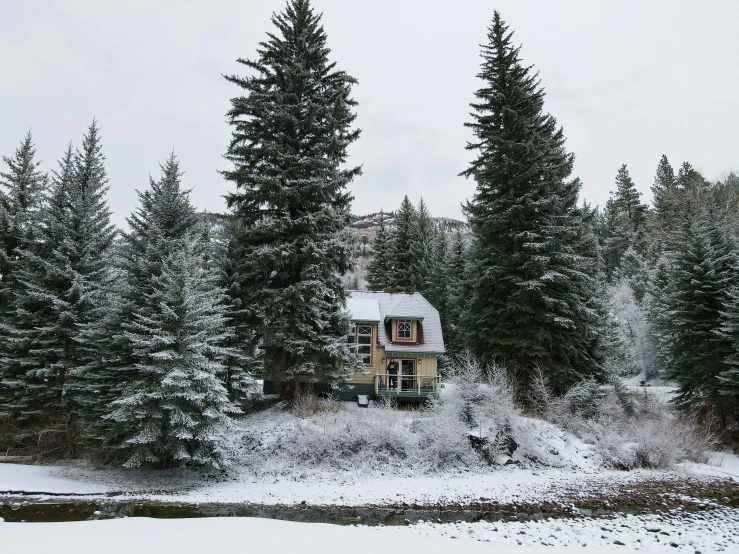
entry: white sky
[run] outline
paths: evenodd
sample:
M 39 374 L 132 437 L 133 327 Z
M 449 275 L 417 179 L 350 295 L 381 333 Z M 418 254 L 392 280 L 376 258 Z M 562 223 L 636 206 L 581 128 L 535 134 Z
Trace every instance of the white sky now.
M 524 62 L 536 65 L 548 94 L 546 108 L 564 127 L 569 149 L 577 155 L 575 171 L 583 180 L 583 196 L 597 205 L 605 203 L 619 165 L 627 163 L 638 188 L 648 196 L 659 157 L 665 152 L 675 168 L 686 159 L 712 179 L 739 168 L 739 1 L 550 1 L 314 0 L 314 7 L 322 13 L 333 60 L 360 81 L 354 90 L 363 137 L 351 148 L 351 162 L 364 166 L 364 175 L 353 182 L 354 214 L 396 208 L 406 193 L 415 204 L 422 195 L 434 215 L 461 218 L 460 204 L 474 192 L 474 182 L 457 177 L 471 157 L 463 148 L 470 135 L 464 125 L 476 87 L 480 50 L 495 7 L 500 10 L 521 44 Z M 45 169 L 53 168 L 68 141 L 77 142 L 94 115 L 100 121 L 110 181 L 110 202 L 119 226 L 137 203 L 134 189 L 147 187 L 149 174 L 158 174 L 158 165 L 173 148 L 186 172 L 184 183 L 199 209 L 222 210 L 228 186 L 215 171 L 228 167 L 222 156 L 231 132 L 225 119 L 230 97 L 241 93 L 220 74 L 244 71 L 235 58 L 250 57 L 271 26 L 269 15 L 284 8 L 283 0 L 139 1 L 74 1 L 0 0 L 0 153 L 10 155 L 25 132 L 31 127 Z

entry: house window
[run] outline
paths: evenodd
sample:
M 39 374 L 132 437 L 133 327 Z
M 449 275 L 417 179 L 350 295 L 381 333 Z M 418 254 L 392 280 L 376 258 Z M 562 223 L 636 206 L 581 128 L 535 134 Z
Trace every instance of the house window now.
M 410 340 L 412 338 L 411 331 L 411 321 L 397 321 L 397 338 L 400 339 Z
M 361 357 L 364 365 L 372 365 L 372 326 L 357 324 L 354 333 L 347 336 L 349 344 L 355 345 L 357 355 Z

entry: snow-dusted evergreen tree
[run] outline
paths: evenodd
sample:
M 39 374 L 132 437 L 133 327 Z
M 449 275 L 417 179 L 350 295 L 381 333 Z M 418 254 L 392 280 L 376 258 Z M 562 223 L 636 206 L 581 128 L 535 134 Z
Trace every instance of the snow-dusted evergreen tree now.
M 233 425 L 230 415 L 240 412 L 230 401 L 220 376 L 225 372 L 223 361 L 230 353 L 221 346 L 228 336 L 224 292 L 218 285 L 218 273 L 204 266 L 201 246 L 196 236 L 185 236 L 171 254 L 157 262 L 158 274 L 152 274 L 140 301 L 133 311 L 131 319 L 122 324 L 124 335 L 131 347 L 132 366 L 124 369 L 125 380 L 105 419 L 109 426 L 107 430 L 107 447 L 115 455 L 125 458 L 125 466 L 155 465 L 161 467 L 190 465 L 219 467 L 230 464 L 227 454 L 229 432 Z
M 198 233 L 198 217 L 186 191 L 181 188 L 179 164 L 173 153 L 161 168 L 162 176 L 157 182 L 150 178 L 150 188 L 142 192 L 137 191 L 140 205 L 127 221 L 131 231 L 122 235 L 123 241 L 117 245 L 111 258 L 116 279 L 112 279 L 99 317 L 86 328 L 86 339 L 93 354 L 80 369 L 80 384 L 77 400 L 85 417 L 85 434 L 87 439 L 93 442 L 106 440 L 108 431 L 101 416 L 109 411 L 109 404 L 116 399 L 124 382 L 135 379 L 134 367 L 137 362 L 131 343 L 125 336 L 124 325 L 134 317 L 134 313 L 142 314 L 147 309 L 152 309 L 145 301 L 153 286 L 152 279 L 160 274 L 165 259 L 182 248 L 183 241 L 190 240 Z
M 182 190 L 179 163 L 173 153 L 162 166 L 159 180 L 150 179 L 149 189 L 138 193 L 139 206 L 127 221 L 131 230 L 117 249 L 116 264 L 119 278 L 109 300 L 107 317 L 101 317 L 91 334 L 99 357 L 84 368 L 86 388 L 95 392 L 84 400 L 85 436 L 93 447 L 108 457 L 124 459 L 128 466 L 151 465 L 220 465 L 224 463 L 225 433 L 230 423 L 228 414 L 235 411 L 222 380 L 228 376 L 224 361 L 235 354 L 224 346 L 231 336 L 226 326 L 228 307 L 224 290 L 219 285 L 220 271 L 216 264 L 207 221 L 202 221 L 189 201 L 189 191 Z
M 727 363 L 734 351 L 732 341 L 721 334 L 722 320 L 721 313 L 730 299 L 729 292 L 736 283 L 737 256 L 735 249 L 726 234 L 716 213 L 707 206 L 696 218 L 685 223 L 681 236 L 679 249 L 675 252 L 669 287 L 669 318 L 666 324 L 672 335 L 670 372 L 681 386 L 675 402 L 684 407 L 696 407 L 707 403 L 722 413 L 726 407 L 725 400 L 720 393 L 724 385 L 718 376 L 727 369 Z
M 228 80 L 244 90 L 244 96 L 234 97 L 228 115 L 232 128 L 232 138 L 225 156 L 234 166 L 222 175 L 236 185 L 236 191 L 227 195 L 227 202 L 239 224 L 241 252 L 240 277 L 242 304 L 251 310 L 249 324 L 255 329 L 265 357 L 265 369 L 278 384 L 299 374 L 336 381 L 346 375 L 345 366 L 359 363 L 346 342 L 348 323 L 344 309 L 345 292 L 341 277 L 352 267 L 354 246 L 348 228 L 351 198 L 345 187 L 361 172 L 361 167 L 345 167 L 348 146 L 357 139 L 361 131 L 351 128 L 356 117 L 350 88 L 357 81 L 329 60 L 329 53 L 320 15 L 314 12 L 308 0 L 290 0 L 284 12 L 271 17 L 276 29 L 260 46 L 256 60 L 238 60 L 253 72 L 248 77 L 228 76 Z
M 434 226 L 430 234 L 432 240 L 431 251 L 427 259 L 428 270 L 428 287 L 424 294 L 431 304 L 439 311 L 442 327 L 443 330 L 446 326 L 446 319 L 448 314 L 449 286 L 450 279 L 447 270 L 447 265 L 449 262 L 449 249 L 450 251 L 449 238 L 443 228 L 439 226 Z
M 392 234 L 392 241 L 390 249 L 390 257 L 392 262 L 388 285 L 388 290 L 402 292 L 413 292 L 415 288 L 417 267 L 416 250 L 414 246 L 417 238 L 416 227 L 417 211 L 406 195 L 395 215 L 395 227 Z
M 674 227 L 675 219 L 674 215 L 676 199 L 675 195 L 677 187 L 675 173 L 666 156 L 663 154 L 658 165 L 655 177 L 654 182 L 651 188 L 653 195 L 652 201 L 655 213 L 658 228 L 663 236 L 659 237 L 661 239 L 666 235 L 670 233 Z
M 431 284 L 430 282 L 434 255 L 434 237 L 435 229 L 431 214 L 422 198 L 421 198 L 417 207 L 413 224 L 414 239 L 412 243 L 410 272 L 412 276 L 413 290 L 422 294 L 428 296 Z
M 665 248 L 674 250 L 680 247 L 677 241 L 682 241 L 682 233 L 685 221 L 689 221 L 698 216 L 705 204 L 710 185 L 700 172 L 694 169 L 690 163 L 684 162 L 681 166 L 675 180 L 675 190 L 671 213 L 673 221 L 669 227 L 669 234 L 666 238 Z
M 34 159 L 36 152 L 31 134 L 29 130 L 12 157 L 2 157 L 7 169 L 0 173 L 0 322 L 5 318 L 6 312 L 12 309 L 14 296 L 17 286 L 15 280 L 14 271 L 21 262 L 18 249 L 26 249 L 33 240 L 35 230 L 39 223 L 39 214 L 47 187 L 47 176 L 39 170 L 39 163 Z
M 225 372 L 224 382 L 229 394 L 229 398 L 238 405 L 256 391 L 255 376 L 262 374 L 263 362 L 258 345 L 258 337 L 251 323 L 254 311 L 252 306 L 243 303 L 243 298 L 240 266 L 243 262 L 243 251 L 238 239 L 241 234 L 238 229 L 239 222 L 229 217 L 223 229 L 222 236 L 224 251 L 220 259 L 220 284 L 225 289 L 230 310 L 227 324 L 231 334 L 225 344 L 231 348 L 231 354 L 224 359 Z
M 673 333 L 670 302 L 672 272 L 673 268 L 672 255 L 664 252 L 659 258 L 652 273 L 649 291 L 648 315 L 656 341 L 656 356 L 658 367 L 662 369 L 671 366 L 674 337 Z
M 69 208 L 65 240 L 62 250 L 68 261 L 72 283 L 65 298 L 71 307 L 70 318 L 67 322 L 74 331 L 67 355 L 67 364 L 77 373 L 90 361 L 98 356 L 96 345 L 90 342 L 88 326 L 95 325 L 107 312 L 106 300 L 107 290 L 114 277 L 110 271 L 110 249 L 117 231 L 110 221 L 111 213 L 107 202 L 108 182 L 99 128 L 94 119 L 83 139 L 81 148 L 76 151 L 73 162 L 72 178 L 68 193 Z
M 739 415 L 739 284 L 729 289 L 721 314 L 721 325 L 719 331 L 721 338 L 731 345 L 733 351 L 725 362 L 728 367 L 719 376 L 722 386 L 721 393 L 726 400 L 728 405 L 732 407 L 738 417 Z M 736 267 L 737 274 L 739 274 L 739 267 Z
M 479 355 L 494 358 L 514 372 L 525 392 L 532 370 L 539 363 L 557 389 L 563 389 L 586 376 L 601 372 L 595 349 L 595 311 L 588 305 L 595 292 L 595 279 L 587 272 L 593 264 L 577 251 L 581 216 L 576 206 L 580 184 L 577 179 L 570 180 L 574 157 L 565 150 L 563 133 L 552 116 L 543 112 L 544 92 L 531 68 L 522 64 L 518 48 L 512 44 L 511 34 L 496 11 L 488 35 L 489 43 L 483 46 L 480 77 L 485 85 L 476 94 L 478 101 L 473 104 L 473 121 L 469 124 L 477 139 L 466 147 L 476 153 L 476 158 L 463 175 L 476 179 L 478 191 L 465 208 L 475 237 L 473 293 L 466 334 Z
M 468 250 L 462 230 L 458 228 L 452 236 L 449 248 L 449 256 L 446 262 L 444 270 L 447 280 L 447 310 L 445 318 L 444 337 L 447 350 L 454 355 L 461 355 L 469 346 L 462 328 L 469 301 L 470 287 L 470 281 L 467 274 L 468 264 Z
M 616 177 L 616 189 L 607 203 L 605 213 L 605 227 L 602 232 L 603 240 L 603 253 L 606 275 L 610 278 L 621 263 L 621 258 L 630 247 L 640 251 L 644 250 L 644 234 L 647 215 L 647 206 L 640 202 L 640 194 L 636 189 L 625 164 L 619 170 Z
M 614 272 L 614 281 L 624 280 L 631 288 L 637 302 L 643 302 L 646 294 L 650 286 L 650 273 L 646 262 L 643 257 L 633 248 L 631 247 L 623 253 L 620 265 Z
M 80 369 L 98 354 L 89 339 L 89 326 L 103 316 L 105 289 L 110 282 L 108 252 L 114 233 L 106 200 L 107 184 L 98 128 L 94 121 L 83 139 L 82 147 L 73 154 L 69 148 L 62 160 L 38 229 L 39 236 L 23 255 L 27 262 L 19 277 L 22 286 L 18 305 L 8 323 L 6 356 L 3 360 L 3 380 L 14 400 L 4 404 L 16 417 L 27 418 L 59 412 L 76 411 L 76 406 L 71 402 L 76 386 L 74 378 Z
M 369 290 L 382 291 L 390 289 L 391 269 L 392 265 L 391 252 L 391 246 L 392 234 L 386 225 L 386 217 L 382 209 L 379 215 L 378 228 L 372 243 L 371 260 L 367 267 L 367 273 L 366 277 Z

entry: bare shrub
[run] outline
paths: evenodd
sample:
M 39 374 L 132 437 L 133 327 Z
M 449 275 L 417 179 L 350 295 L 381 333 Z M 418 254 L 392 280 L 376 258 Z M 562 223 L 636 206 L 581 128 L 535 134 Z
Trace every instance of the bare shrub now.
M 562 427 L 595 447 L 605 465 L 621 469 L 646 468 L 666 468 L 683 461 L 707 462 L 706 452 L 714 445 L 711 435 L 698 426 L 695 419 L 670 409 L 664 404 L 646 396 L 635 398 L 616 377 L 610 385 L 601 385 L 592 380 L 585 380 L 572 387 L 565 395 L 558 397 L 551 393 L 541 372 L 537 371 L 534 381 L 536 387 L 532 392 L 537 410 L 543 418 Z
M 75 417 L 68 413 L 55 413 L 46 415 L 43 419 L 31 422 L 19 421 L 12 417 L 0 418 L 0 455 L 29 456 L 38 461 L 50 461 L 74 458 L 78 453 L 80 437 L 78 422 Z
M 312 387 L 302 387 L 296 387 L 292 401 L 292 407 L 296 415 L 301 418 L 309 418 L 317 412 L 319 404 L 318 399 L 313 390 Z

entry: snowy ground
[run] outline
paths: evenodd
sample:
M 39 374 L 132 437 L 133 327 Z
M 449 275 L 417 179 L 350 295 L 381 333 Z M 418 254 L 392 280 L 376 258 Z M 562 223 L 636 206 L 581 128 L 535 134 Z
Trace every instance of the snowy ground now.
M 536 522 L 491 522 L 444 524 L 422 522 L 408 527 L 347 527 L 322 524 L 308 524 L 249 518 L 212 518 L 177 520 L 159 520 L 140 518 L 69 523 L 0 523 L 0 542 L 4 551 L 49 552 L 64 554 L 106 553 L 114 554 L 175 552 L 179 554 L 269 549 L 275 552 L 295 552 L 329 554 L 344 554 L 348 549 L 355 554 L 424 552 L 424 554 L 511 552 L 515 554 L 556 554 L 573 551 L 591 554 L 613 551 L 654 553 L 673 552 L 692 553 L 739 552 L 739 510 L 716 508 L 708 511 L 690 514 L 676 512 L 660 515 L 632 516 L 625 515 L 606 518 L 553 519 Z
M 249 504 L 279 506 L 391 507 L 403 517 L 415 510 L 419 517 L 428 517 L 423 510 L 444 507 L 455 514 L 445 521 L 456 519 L 461 508 L 484 513 L 487 521 L 472 523 L 420 522 L 398 528 L 325 525 L 244 518 L 157 520 L 141 518 L 70 523 L 0 523 L 0 552 L 87 552 L 202 552 L 207 550 L 262 547 L 280 551 L 296 550 L 326 554 L 343 552 L 409 551 L 470 553 L 499 551 L 526 554 L 570 552 L 739 552 L 739 509 L 726 507 L 739 497 L 739 455 L 713 453 L 710 464 L 681 464 L 669 470 L 612 471 L 603 468 L 591 446 L 547 422 L 522 417 L 515 422 L 521 438 L 513 464 L 434 474 L 419 474 L 361 468 L 315 468 L 305 472 L 299 467 L 285 469 L 285 474 L 250 471 L 243 467 L 218 475 L 189 471 L 142 471 L 92 467 L 81 462 L 64 466 L 29 466 L 0 463 L 0 507 L 64 499 L 107 503 L 146 500 L 174 504 Z M 543 519 L 534 513 L 574 516 Z M 264 435 L 274 439 L 274 427 L 264 427 Z M 726 490 L 735 500 L 719 498 Z M 606 516 L 591 517 L 588 508 Z M 634 516 L 620 513 L 626 505 Z M 296 418 L 285 414 L 291 425 Z M 703 499 L 716 498 L 717 504 Z
M 0 523 L 0 544 L 4 552 L 53 552 L 57 554 L 128 554 L 135 552 L 142 554 L 224 552 L 248 551 L 297 552 L 304 554 L 374 554 L 381 552 L 388 554 L 418 552 L 426 554 L 464 554 L 489 553 L 496 550 L 494 545 L 472 540 L 452 540 L 439 535 L 425 537 L 407 528 L 365 528 L 336 526 L 323 524 L 307 524 L 248 518 L 215 518 L 176 520 L 159 520 L 140 518 L 88 522 L 27 524 Z M 569 549 L 538 546 L 501 545 L 501 551 L 519 554 L 564 554 Z M 579 553 L 594 554 L 605 551 L 595 548 L 580 549 Z
M 693 513 L 677 510 L 664 514 L 630 515 L 617 515 L 607 518 L 550 519 L 541 521 L 521 522 L 494 522 L 460 523 L 440 525 L 423 521 L 408 528 L 425 536 L 470 539 L 512 545 L 577 547 L 579 553 L 586 547 L 624 552 L 679 552 L 688 553 L 739 552 L 739 509 L 717 508 L 708 511 Z
M 113 498 L 144 498 L 155 501 L 189 503 L 244 503 L 274 505 L 297 505 L 304 502 L 313 505 L 363 506 L 374 505 L 464 506 L 492 501 L 501 505 L 549 501 L 553 502 L 613 495 L 642 488 L 651 482 L 699 482 L 717 478 L 739 480 L 739 456 L 717 452 L 712 459 L 713 465 L 685 464 L 668 471 L 638 470 L 629 472 L 604 470 L 593 467 L 573 471 L 569 468 L 525 469 L 508 466 L 484 473 L 476 473 L 436 476 L 364 478 L 360 475 L 313 475 L 309 481 L 292 478 L 263 480 L 252 478 L 247 474 L 238 474 L 225 481 L 214 481 L 198 474 L 111 470 L 98 470 L 83 467 L 39 466 L 0 464 L 0 499 L 19 494 L 45 496 L 83 495 L 89 498 L 104 497 L 110 493 L 124 493 Z

